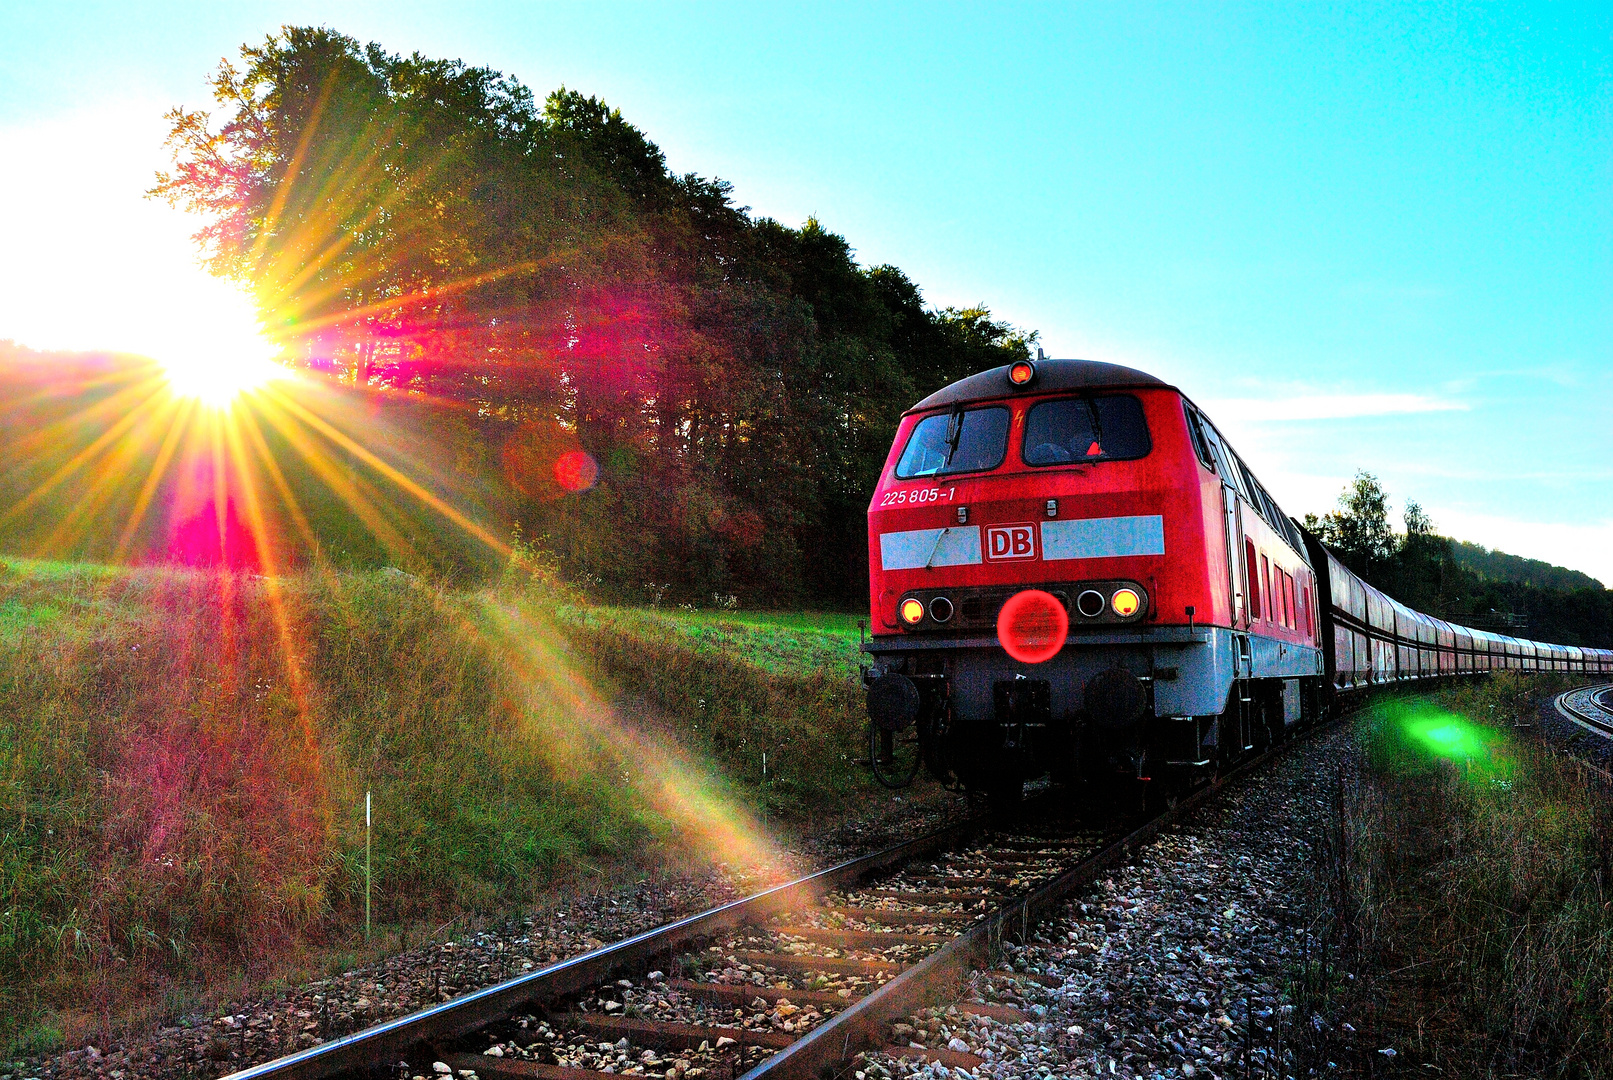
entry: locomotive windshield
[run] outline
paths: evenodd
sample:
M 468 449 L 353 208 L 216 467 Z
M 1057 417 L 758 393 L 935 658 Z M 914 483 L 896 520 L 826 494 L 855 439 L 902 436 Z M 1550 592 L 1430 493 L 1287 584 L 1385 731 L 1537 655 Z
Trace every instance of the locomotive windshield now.
M 896 477 L 903 479 L 989 470 L 1001 464 L 1005 457 L 1010 415 L 1006 408 L 992 407 L 964 411 L 960 410 L 926 417 L 915 426 L 896 468 Z
M 1151 451 L 1151 442 L 1140 401 L 1129 394 L 1098 397 L 1065 398 L 1040 402 L 1031 409 L 1027 418 L 1022 455 L 1026 464 L 1036 466 L 1143 458 Z

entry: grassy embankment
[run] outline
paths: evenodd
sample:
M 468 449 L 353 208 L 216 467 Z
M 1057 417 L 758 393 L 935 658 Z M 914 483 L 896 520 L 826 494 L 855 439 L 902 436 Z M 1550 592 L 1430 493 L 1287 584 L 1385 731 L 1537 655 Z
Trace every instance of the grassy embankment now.
M 1330 861 L 1338 939 L 1355 983 L 1327 982 L 1328 1009 L 1360 1030 L 1320 1048 L 1320 1057 L 1349 1061 L 1360 1075 L 1613 1077 L 1613 794 L 1515 722 L 1526 722 L 1569 682 L 1545 677 L 1496 676 L 1484 682 L 1424 698 L 1385 702 L 1361 722 L 1358 732 L 1363 752 L 1360 777 L 1340 787 L 1341 826 Z
M 455 592 L 396 574 L 310 575 L 279 581 L 201 573 L 0 562 L 0 1060 L 139 1018 L 139 1001 L 153 1018 L 189 1002 L 227 971 L 240 987 L 350 959 L 362 942 L 364 791 L 373 791 L 375 920 L 394 945 L 458 912 L 504 910 L 578 877 L 718 859 L 766 858 L 765 812 L 774 831 L 837 815 L 871 794 L 858 755 L 857 631 L 852 617 L 676 613 L 593 606 L 537 586 Z

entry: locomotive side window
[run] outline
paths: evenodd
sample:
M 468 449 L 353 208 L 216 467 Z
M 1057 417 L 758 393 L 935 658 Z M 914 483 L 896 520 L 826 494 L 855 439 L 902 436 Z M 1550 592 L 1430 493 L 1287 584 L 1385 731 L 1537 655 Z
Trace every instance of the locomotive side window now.
M 1275 531 L 1282 533 L 1281 525 L 1282 517 L 1270 495 L 1264 488 L 1257 485 L 1258 497 L 1262 514 Z
M 1010 416 L 1007 408 L 992 407 L 927 416 L 915 426 L 895 470 L 896 478 L 904 479 L 989 470 L 1001 464 L 1005 457 Z
M 1242 481 L 1232 463 L 1235 459 L 1230 447 L 1219 437 L 1213 426 L 1206 424 L 1203 429 L 1217 460 L 1218 466 L 1217 471 L 1228 484 L 1247 498 L 1247 493 L 1242 490 L 1241 485 Z
M 1235 456 L 1236 464 L 1245 483 L 1245 492 L 1246 496 L 1258 514 L 1264 518 L 1265 511 L 1260 501 L 1259 494 L 1259 486 L 1243 461 Z
M 1280 524 L 1291 545 L 1296 553 L 1301 553 L 1305 551 L 1304 543 L 1297 526 L 1292 519 L 1282 515 Z
M 1031 408 L 1026 421 L 1022 455 L 1026 465 L 1039 466 L 1143 458 L 1151 452 L 1151 441 L 1141 405 L 1137 398 L 1127 395 L 1066 398 L 1040 402 Z
M 1260 578 L 1256 551 L 1253 541 L 1245 537 L 1245 554 L 1249 615 L 1253 619 L 1259 619 L 1262 615 L 1259 584 Z
M 1272 594 L 1270 588 L 1269 558 L 1263 553 L 1260 558 L 1260 572 L 1259 589 L 1261 596 L 1261 602 L 1267 613 L 1267 621 L 1276 622 L 1278 618 L 1278 614 L 1272 602 Z
M 1303 553 L 1305 549 L 1297 528 L 1292 519 L 1285 515 L 1272 498 L 1272 506 L 1276 518 L 1275 523 L 1279 531 L 1296 553 Z
M 1197 411 L 1183 401 L 1190 435 L 1201 463 L 1212 472 L 1216 471 L 1215 459 L 1200 416 Z

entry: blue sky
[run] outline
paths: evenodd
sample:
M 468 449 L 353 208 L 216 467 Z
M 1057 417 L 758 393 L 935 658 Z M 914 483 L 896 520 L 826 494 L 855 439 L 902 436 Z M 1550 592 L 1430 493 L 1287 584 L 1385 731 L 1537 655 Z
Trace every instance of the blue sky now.
M 183 218 L 138 196 L 159 163 L 164 108 L 205 104 L 203 80 L 220 59 L 286 23 L 323 23 L 395 50 L 461 58 L 510 72 L 541 94 L 562 83 L 607 98 L 662 146 L 674 168 L 730 179 L 739 202 L 795 225 L 811 214 L 849 238 L 863 262 L 901 265 L 937 304 L 979 303 L 1042 334 L 1048 354 L 1128 362 L 1174 380 L 1207 408 L 1290 513 L 1326 510 L 1356 468 L 1373 469 L 1397 498 L 1418 498 L 1446 533 L 1613 578 L 1613 7 L 1603 5 L 890 5 L 738 6 L 468 3 L 97 4 L 0 6 L 0 336 L 43 345 L 174 348 L 175 304 L 229 308 L 231 298 L 196 283 Z

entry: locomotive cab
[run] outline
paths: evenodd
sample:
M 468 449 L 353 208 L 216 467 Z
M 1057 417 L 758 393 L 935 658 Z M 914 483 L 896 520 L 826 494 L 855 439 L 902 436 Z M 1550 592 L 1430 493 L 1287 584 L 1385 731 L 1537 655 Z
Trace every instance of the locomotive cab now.
M 932 394 L 904 414 L 868 511 L 871 641 L 867 686 L 876 773 L 897 742 L 907 743 L 933 776 L 1015 800 L 1025 779 L 1050 771 L 1058 778 L 1192 772 L 1257 742 L 1277 718 L 1301 715 L 1306 680 L 1319 674 L 1313 582 L 1298 535 L 1266 520 L 1252 477 L 1235 475 L 1230 449 L 1178 390 L 1145 373 L 1116 365 L 1078 360 L 1037 360 L 981 372 Z M 1028 591 L 1039 595 L 1068 633 L 1043 659 L 999 635 L 1005 604 Z M 1258 557 L 1245 563 L 1245 543 Z

